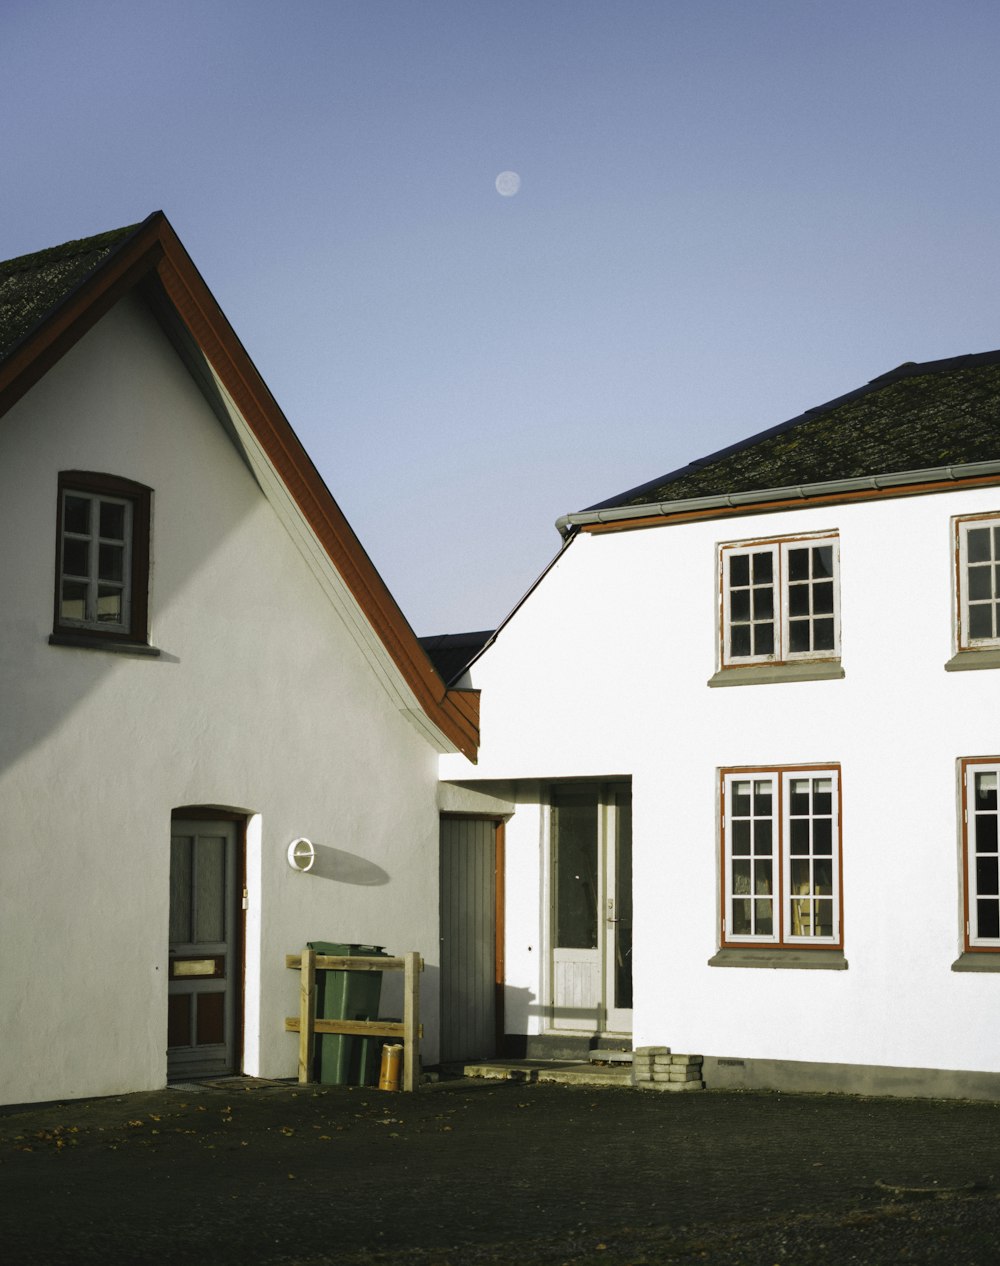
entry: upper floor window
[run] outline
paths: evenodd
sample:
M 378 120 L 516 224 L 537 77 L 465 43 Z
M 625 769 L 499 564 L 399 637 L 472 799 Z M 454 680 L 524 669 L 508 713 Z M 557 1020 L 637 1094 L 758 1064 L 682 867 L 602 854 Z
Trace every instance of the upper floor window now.
M 1000 761 L 970 760 L 963 762 L 963 852 L 965 900 L 965 945 L 967 950 L 1000 949 L 1000 809 L 998 786 L 1000 782 Z
M 61 472 L 59 482 L 54 633 L 144 643 L 147 637 L 150 490 L 142 485 L 116 477 L 86 472 Z
M 957 542 L 958 650 L 1000 647 L 1000 515 L 956 520 L 958 538 Z
M 721 657 L 723 666 L 837 659 L 840 654 L 839 611 L 839 541 L 836 532 L 813 536 L 728 544 L 720 547 L 721 583 Z
M 798 767 L 722 771 L 722 946 L 832 947 L 841 944 L 840 792 L 838 768 Z

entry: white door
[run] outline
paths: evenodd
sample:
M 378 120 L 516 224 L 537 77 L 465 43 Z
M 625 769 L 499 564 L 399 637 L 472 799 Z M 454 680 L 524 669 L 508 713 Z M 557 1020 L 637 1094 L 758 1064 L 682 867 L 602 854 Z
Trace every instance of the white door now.
M 550 813 L 551 873 L 551 1029 L 562 1031 L 625 1034 L 631 1033 L 632 983 L 631 802 L 629 787 L 619 784 L 571 784 L 552 788 Z

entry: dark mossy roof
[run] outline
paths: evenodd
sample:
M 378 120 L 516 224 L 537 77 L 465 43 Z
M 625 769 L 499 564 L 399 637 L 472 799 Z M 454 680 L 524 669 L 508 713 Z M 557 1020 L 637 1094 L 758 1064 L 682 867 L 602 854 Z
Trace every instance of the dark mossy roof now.
M 1000 459 L 1000 350 L 936 361 L 904 364 L 857 390 L 663 476 L 588 508 L 593 510 L 724 495 Z
M 494 634 L 494 630 L 486 630 L 473 632 L 427 636 L 418 639 L 444 682 L 449 685 L 458 678 L 469 664 L 479 653 Z
M 37 326 L 39 322 L 75 289 L 114 250 L 140 226 L 133 225 L 67 243 L 0 263 L 0 361 L 4 360 L 21 340 Z

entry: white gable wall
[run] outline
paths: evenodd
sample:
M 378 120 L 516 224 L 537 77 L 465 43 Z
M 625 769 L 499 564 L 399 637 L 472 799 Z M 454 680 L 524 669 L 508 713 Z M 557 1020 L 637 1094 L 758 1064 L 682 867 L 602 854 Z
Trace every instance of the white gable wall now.
M 0 616 L 0 817 L 4 948 L 0 971 L 0 1102 L 99 1094 L 161 1086 L 165 1079 L 167 914 L 170 810 L 187 804 L 226 807 L 249 813 L 246 1070 L 267 1075 L 294 1074 L 298 1039 L 283 1032 L 283 1016 L 297 1013 L 297 981 L 283 959 L 313 938 L 384 944 L 394 953 L 417 948 L 433 966 L 437 957 L 437 831 L 435 754 L 390 698 L 156 323 L 139 301 L 127 299 L 110 312 L 0 423 L 0 505 L 6 530 L 0 573 L 9 602 Z M 57 475 L 67 468 L 98 471 L 136 480 L 153 488 L 150 641 L 163 652 L 157 659 L 50 645 Z M 300 834 L 312 838 L 320 853 L 314 874 L 295 874 L 284 861 L 287 843 Z M 428 1060 L 436 1049 L 436 1001 L 425 989 Z
M 482 696 L 482 748 L 476 769 L 457 757 L 442 757 L 443 777 L 468 781 L 630 775 L 633 786 L 635 1045 L 667 1045 L 678 1051 L 723 1057 L 1000 1072 L 995 1026 L 996 975 L 951 972 L 962 943 L 956 759 L 1000 752 L 1000 675 L 991 671 L 944 672 L 951 648 L 952 533 L 950 515 L 1000 510 L 1000 488 L 716 520 L 602 535 L 580 535 L 471 671 Z M 839 763 L 843 796 L 843 914 L 847 971 L 708 967 L 719 943 L 718 771 L 721 766 Z M 828 530 L 840 533 L 843 679 L 709 689 L 716 666 L 718 542 Z M 509 987 L 545 998 L 544 954 L 527 948 L 525 921 L 546 922 L 545 894 L 538 887 L 546 847 L 536 808 L 527 807 L 522 851 L 509 849 L 508 903 L 508 948 Z

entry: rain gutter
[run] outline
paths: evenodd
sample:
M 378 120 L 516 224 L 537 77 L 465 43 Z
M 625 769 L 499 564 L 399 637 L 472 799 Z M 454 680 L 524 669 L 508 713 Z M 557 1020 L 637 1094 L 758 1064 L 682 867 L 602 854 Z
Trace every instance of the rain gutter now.
M 1000 460 L 860 477 L 703 497 L 583 511 L 562 516 L 556 520 L 556 528 L 566 541 L 580 528 L 667 516 L 694 515 L 722 510 L 763 505 L 769 503 L 835 497 L 848 494 L 884 491 L 930 483 L 963 482 L 1000 475 Z

